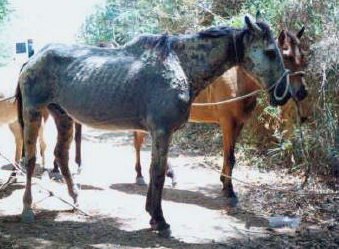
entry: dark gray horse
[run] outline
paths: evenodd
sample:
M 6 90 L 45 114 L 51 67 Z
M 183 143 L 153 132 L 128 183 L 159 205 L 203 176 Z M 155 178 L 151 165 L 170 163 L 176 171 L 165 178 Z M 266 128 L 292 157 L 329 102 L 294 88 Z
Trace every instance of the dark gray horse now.
M 189 117 L 190 106 L 199 92 L 233 66 L 238 65 L 270 91 L 272 105 L 283 105 L 290 97 L 289 91 L 285 91 L 289 86 L 289 78 L 279 50 L 267 25 L 262 22 L 253 23 L 245 16 L 246 27 L 241 30 L 222 27 L 208 29 L 195 34 L 174 36 L 168 35 L 143 35 L 124 46 L 113 49 L 74 45 L 70 46 L 55 44 L 46 46 L 30 60 L 20 75 L 17 93 L 19 119 L 24 127 L 25 162 L 27 170 L 26 188 L 23 199 L 23 219 L 27 221 L 34 220 L 34 214 L 32 209 L 31 180 L 35 165 L 36 142 L 42 116 L 42 111 L 48 109 L 54 117 L 58 132 L 58 140 L 55 151 L 55 156 L 68 186 L 69 193 L 76 203 L 77 197 L 68 167 L 69 149 L 73 133 L 73 120 L 96 128 L 109 129 L 128 129 L 149 131 L 152 138 L 152 156 L 150 170 L 150 180 L 146 203 L 146 210 L 151 216 L 151 225 L 153 229 L 161 230 L 169 227 L 164 218 L 161 203 L 167 160 L 168 150 L 173 132 L 182 127 Z

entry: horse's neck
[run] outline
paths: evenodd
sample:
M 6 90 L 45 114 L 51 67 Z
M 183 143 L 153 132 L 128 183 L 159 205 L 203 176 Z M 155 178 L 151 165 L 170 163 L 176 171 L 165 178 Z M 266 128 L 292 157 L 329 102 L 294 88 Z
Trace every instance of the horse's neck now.
M 230 32 L 229 36 L 226 35 L 218 37 L 187 37 L 179 39 L 173 44 L 173 48 L 179 58 L 182 67 L 187 77 L 192 85 L 193 98 L 195 98 L 202 90 L 225 72 L 236 64 L 235 45 L 234 46 L 235 36 L 234 38 Z

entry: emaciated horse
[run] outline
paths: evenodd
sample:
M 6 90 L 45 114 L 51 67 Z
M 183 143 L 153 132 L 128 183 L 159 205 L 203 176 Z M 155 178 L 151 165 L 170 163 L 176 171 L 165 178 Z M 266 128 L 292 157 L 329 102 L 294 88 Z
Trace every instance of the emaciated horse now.
M 248 75 L 244 69 L 238 66 L 229 70 L 202 91 L 196 98 L 191 107 L 189 122 L 217 123 L 220 124 L 223 136 L 223 151 L 224 161 L 220 179 L 223 185 L 223 190 L 226 197 L 235 197 L 232 181 L 232 171 L 235 164 L 235 148 L 236 142 L 244 125 L 250 116 L 256 105 L 256 96 L 251 96 L 241 100 L 229 103 L 213 105 L 209 103 L 216 103 L 226 99 L 243 96 L 257 90 L 260 86 L 258 82 Z M 292 73 L 290 76 L 292 88 L 291 89 L 293 97 L 299 101 L 305 98 L 307 95 L 303 74 L 301 71 L 305 66 L 304 53 L 300 47 L 300 39 L 304 31 L 304 28 L 297 32 L 287 31 L 281 31 L 278 37 L 278 44 L 283 56 L 285 65 Z M 134 146 L 136 154 L 136 163 L 135 167 L 137 175 L 137 183 L 143 183 L 140 160 L 140 149 L 146 135 L 144 132 L 136 131 L 134 134 Z M 208 103 L 205 105 L 197 105 L 194 103 Z
M 127 129 L 148 131 L 152 138 L 152 156 L 150 170 L 150 179 L 146 201 L 146 209 L 151 217 L 150 223 L 153 229 L 161 230 L 169 227 L 164 218 L 161 204 L 169 146 L 171 141 L 172 134 L 188 120 L 190 105 L 202 90 L 229 69 L 237 65 L 241 67 L 265 87 L 270 94 L 270 102 L 275 105 L 283 105 L 292 95 L 285 89 L 289 87 L 288 71 L 285 70 L 281 54 L 266 24 L 258 20 L 255 24 L 245 17 L 246 28 L 239 30 L 223 27 L 209 29 L 189 35 L 144 35 L 123 46 L 112 49 L 75 45 L 52 44 L 45 47 L 30 60 L 23 70 L 19 78 L 17 93 L 19 119 L 24 127 L 25 164 L 27 171 L 26 187 L 23 199 L 23 220 L 28 221 L 34 220 L 31 189 L 32 177 L 35 166 L 36 142 L 42 117 L 42 112 L 47 109 L 53 114 L 58 132 L 58 139 L 55 156 L 67 184 L 69 193 L 76 204 L 77 198 L 68 166 L 69 148 L 73 133 L 73 120 L 79 123 L 102 129 Z

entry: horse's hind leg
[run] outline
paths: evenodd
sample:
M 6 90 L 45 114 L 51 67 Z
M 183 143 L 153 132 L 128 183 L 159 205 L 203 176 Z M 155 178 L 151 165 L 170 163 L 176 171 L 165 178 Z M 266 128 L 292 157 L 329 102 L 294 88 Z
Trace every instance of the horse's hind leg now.
M 82 125 L 78 123 L 75 123 L 75 139 L 76 149 L 75 162 L 77 163 L 78 167 L 78 171 L 80 171 L 81 163 L 81 143 L 82 129 Z
M 167 229 L 169 226 L 164 219 L 161 205 L 162 193 L 163 188 L 165 179 L 165 174 L 167 166 L 167 161 L 169 145 L 171 140 L 171 132 L 167 131 L 163 129 L 159 129 L 151 133 L 152 137 L 152 156 L 150 170 L 150 181 L 148 189 L 146 204 L 146 211 L 150 214 L 152 218 L 150 222 L 152 228 L 156 230 L 160 230 Z
M 21 127 L 18 121 L 12 122 L 14 123 L 9 124 L 9 127 L 11 131 L 12 132 L 15 139 L 16 150 L 15 151 L 15 162 L 18 163 L 22 156 L 23 142 L 22 132 Z
M 33 175 L 36 161 L 36 145 L 39 129 L 41 124 L 42 114 L 37 110 L 33 109 L 31 110 L 23 111 L 24 127 L 24 137 L 25 159 L 25 165 L 27 173 L 26 174 L 27 179 L 26 180 L 26 187 L 23 199 L 23 208 L 22 217 L 24 221 L 29 222 L 34 221 L 34 214 L 32 210 L 31 180 Z
M 69 153 L 70 145 L 72 141 L 73 137 L 73 128 L 74 122 L 59 106 L 55 105 L 49 105 L 49 109 L 54 118 L 58 133 L 57 142 L 54 152 L 55 158 L 55 164 L 60 167 L 62 173 L 67 185 L 69 194 L 73 199 L 75 204 L 77 202 L 77 194 L 74 188 L 73 180 L 70 173 L 68 165 L 69 159 Z
M 39 130 L 39 134 L 38 139 L 39 137 L 40 150 L 40 154 L 42 162 L 42 167 L 44 170 L 45 164 L 45 156 L 46 144 L 44 140 L 44 125 L 45 125 L 49 115 L 47 110 L 44 110 L 43 113 L 43 123 L 40 128 Z

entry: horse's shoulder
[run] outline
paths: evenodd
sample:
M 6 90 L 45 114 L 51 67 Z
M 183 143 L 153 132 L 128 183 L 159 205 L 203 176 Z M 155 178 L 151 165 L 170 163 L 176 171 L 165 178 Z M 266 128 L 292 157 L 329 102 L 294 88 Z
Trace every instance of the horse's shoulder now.
M 231 95 L 235 95 L 237 90 L 237 75 L 236 70 L 235 68 L 231 68 L 231 69 L 227 71 L 220 77 L 216 80 L 216 87 L 217 85 L 219 89 L 229 93 Z

